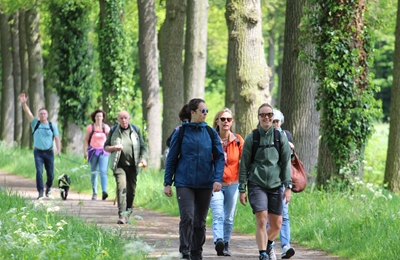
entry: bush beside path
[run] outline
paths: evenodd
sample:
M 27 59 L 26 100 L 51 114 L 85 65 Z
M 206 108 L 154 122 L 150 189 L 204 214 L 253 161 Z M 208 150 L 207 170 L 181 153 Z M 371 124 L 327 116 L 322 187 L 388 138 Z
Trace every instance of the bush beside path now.
M 119 229 L 125 236 L 136 236 L 151 246 L 154 250 L 149 256 L 149 258 L 178 259 L 179 236 L 178 231 L 179 217 L 169 216 L 165 214 L 140 208 L 135 208 L 131 217 L 127 225 L 120 225 L 116 224 L 118 219 L 117 211 L 117 207 L 111 199 L 102 201 L 100 195 L 96 201 L 91 201 L 91 194 L 79 194 L 71 189 L 66 201 L 62 201 L 57 186 L 53 186 L 51 196 L 43 199 L 54 202 L 71 215 L 78 216 L 88 221 L 107 228 Z M 0 187 L 10 189 L 33 201 L 37 199 L 38 194 L 34 180 L 29 179 L 16 175 L 7 173 L 0 171 Z M 237 233 L 232 234 L 230 250 L 233 255 L 228 259 L 258 259 L 258 251 L 254 236 Z M 326 252 L 318 250 L 304 248 L 294 243 L 292 243 L 296 250 L 296 254 L 290 259 L 331 260 L 339 260 L 339 257 L 329 256 Z M 216 255 L 213 242 L 211 228 L 207 226 L 207 239 L 203 249 L 203 259 L 218 258 L 223 258 Z M 278 238 L 276 241 L 275 251 L 278 259 L 280 259 L 281 247 Z

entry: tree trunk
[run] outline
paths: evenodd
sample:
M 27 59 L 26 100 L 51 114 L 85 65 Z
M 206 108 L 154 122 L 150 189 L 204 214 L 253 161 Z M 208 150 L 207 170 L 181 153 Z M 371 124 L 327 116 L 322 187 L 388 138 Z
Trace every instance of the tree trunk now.
M 163 151 L 166 147 L 165 142 L 174 128 L 180 123 L 178 113 L 184 104 L 183 81 L 183 66 L 182 57 L 183 45 L 184 27 L 186 12 L 186 0 L 184 3 L 180 0 L 166 0 L 166 17 L 160 31 L 160 38 L 159 45 L 162 77 L 163 99 L 163 123 L 162 127 L 163 131 L 162 135 L 163 139 Z
M 331 153 L 329 149 L 322 138 L 321 138 L 319 143 L 318 158 L 318 173 L 316 178 L 316 182 L 318 186 L 320 186 L 326 184 L 328 180 L 333 181 L 332 177 L 336 170 L 335 164 Z
M 15 114 L 14 99 L 14 92 L 13 69 L 12 44 L 11 33 L 11 29 L 9 23 L 10 15 L 0 12 L 0 24 L 1 50 L 2 78 L 2 84 L 1 107 L 1 125 L 0 123 L 1 133 L 0 140 L 3 140 L 9 146 L 13 146 L 14 136 L 14 118 Z
M 299 51 L 304 50 L 308 53 L 312 53 L 313 47 L 312 43 L 300 43 L 299 39 L 301 36 L 300 25 L 303 14 L 303 10 L 308 1 L 306 0 L 288 0 L 286 10 L 285 38 L 283 60 L 282 66 L 285 72 L 282 76 L 281 101 L 279 106 L 285 117 L 283 128 L 288 130 L 292 133 L 296 152 L 303 163 L 307 173 L 311 173 L 314 167 L 317 163 L 318 151 L 319 121 L 319 112 L 316 111 L 315 102 L 315 98 L 317 87 L 317 83 L 313 80 L 312 69 L 308 63 L 303 59 L 299 59 Z
M 139 30 L 139 40 L 138 44 L 139 50 L 140 74 L 140 82 L 142 93 L 142 98 L 143 116 L 146 120 L 147 126 L 148 148 L 148 163 L 150 168 L 159 169 L 161 165 L 161 160 L 162 148 L 161 144 L 162 140 L 161 135 L 161 106 L 159 92 L 158 61 L 157 38 L 156 25 L 157 27 L 157 19 L 155 7 L 155 0 L 138 0 Z
M 25 27 L 27 35 L 27 46 L 29 66 L 29 98 L 28 100 L 30 108 L 34 116 L 38 116 L 38 110 L 44 107 L 44 91 L 43 68 L 43 64 L 41 42 L 39 26 L 40 15 L 35 6 L 34 7 L 26 11 L 25 23 Z
M 400 1 L 398 1 L 398 6 L 396 23 L 395 40 L 394 62 L 393 75 L 393 83 L 391 91 L 390 123 L 390 128 L 386 164 L 384 180 L 384 183 L 388 183 L 388 189 L 399 194 L 400 190 L 400 139 L 399 135 L 400 131 Z
M 206 76 L 207 46 L 207 33 L 208 11 L 209 4 L 207 0 L 197 1 L 199 0 L 188 0 L 187 9 L 186 35 L 185 48 L 184 80 L 184 101 L 187 102 L 194 98 L 200 98 L 204 99 L 205 80 Z
M 21 92 L 28 94 L 29 86 L 29 64 L 27 46 L 27 33 L 25 25 L 26 23 L 25 15 L 26 11 L 24 8 L 19 11 L 19 30 L 20 54 L 19 54 L 21 69 Z M 21 145 L 23 147 L 29 147 L 31 140 L 31 130 L 29 121 L 27 117 L 23 115 L 23 127 Z M 20 109 L 23 114 L 22 107 L 21 109 Z
M 21 92 L 21 67 L 19 53 L 20 55 L 19 24 L 19 13 L 17 10 L 12 17 L 13 21 L 11 30 L 12 44 L 13 67 L 14 89 L 14 104 L 15 108 L 14 135 L 14 139 L 20 147 L 21 145 L 22 136 L 23 130 L 23 113 L 21 104 L 18 97 Z
M 268 42 L 268 61 L 267 63 L 271 73 L 270 76 L 269 89 L 270 93 L 272 93 L 274 88 L 275 80 L 274 82 L 275 76 L 274 78 L 275 72 L 275 42 L 276 44 L 275 37 L 275 31 L 274 26 L 269 33 Z M 271 94 L 271 104 L 274 108 L 275 107 L 277 103 L 275 99 L 274 99 Z
M 256 127 L 258 120 L 257 114 L 259 106 L 263 103 L 271 101 L 268 84 L 269 82 L 268 68 L 266 63 L 264 51 L 264 43 L 262 35 L 261 10 L 260 1 L 254 1 L 246 0 L 239 3 L 229 0 L 227 0 L 226 9 L 226 17 L 229 35 L 227 74 L 227 83 L 232 84 L 235 97 L 235 108 L 236 132 L 245 136 L 248 132 L 249 133 Z

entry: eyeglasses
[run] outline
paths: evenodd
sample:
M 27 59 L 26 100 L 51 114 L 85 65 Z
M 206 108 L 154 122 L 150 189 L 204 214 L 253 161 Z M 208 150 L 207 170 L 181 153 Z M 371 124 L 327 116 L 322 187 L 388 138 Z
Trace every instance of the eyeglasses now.
M 228 118 L 222 117 L 220 118 L 221 122 L 226 122 L 224 121 L 232 122 L 233 118 Z
M 207 109 L 202 109 L 200 110 L 199 108 L 199 111 L 203 114 L 208 114 L 209 110 Z
M 274 113 L 261 113 L 258 115 L 262 118 L 266 118 L 267 116 L 271 119 L 272 117 L 273 119 Z
M 281 121 L 279 120 L 273 120 L 273 124 L 279 123 Z

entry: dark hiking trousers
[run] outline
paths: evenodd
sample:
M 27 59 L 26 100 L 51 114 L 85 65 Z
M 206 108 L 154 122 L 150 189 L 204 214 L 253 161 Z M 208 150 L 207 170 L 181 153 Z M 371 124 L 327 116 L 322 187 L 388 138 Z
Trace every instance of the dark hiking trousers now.
M 176 189 L 178 202 L 180 213 L 179 233 L 180 237 L 180 241 L 179 252 L 185 255 L 191 254 L 191 259 L 202 259 L 203 246 L 206 239 L 206 220 L 212 195 L 212 189 L 198 189 L 183 187 L 177 187 Z

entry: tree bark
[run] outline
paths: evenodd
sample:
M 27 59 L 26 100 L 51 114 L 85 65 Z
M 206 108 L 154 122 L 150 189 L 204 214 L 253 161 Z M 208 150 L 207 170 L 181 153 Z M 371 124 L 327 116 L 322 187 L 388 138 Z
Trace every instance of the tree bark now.
M 392 98 L 390 109 L 390 129 L 389 134 L 387 155 L 384 182 L 388 184 L 388 189 L 399 194 L 400 190 L 400 139 L 399 135 L 400 131 L 400 2 L 399 0 L 398 5 L 396 22 L 395 39 L 394 63 L 393 74 L 393 83 L 391 91 L 391 100 Z
M 271 101 L 268 84 L 269 82 L 268 68 L 266 63 L 264 49 L 264 43 L 262 35 L 261 10 L 260 1 L 253 1 L 247 0 L 238 2 L 230 0 L 227 0 L 226 9 L 226 18 L 229 36 L 227 74 L 227 84 L 232 84 L 235 99 L 235 116 L 236 126 L 235 131 L 240 134 L 245 135 L 255 128 L 258 122 L 258 107 L 263 103 Z
M 161 165 L 161 160 L 162 148 L 161 144 L 162 140 L 161 135 L 161 106 L 159 92 L 158 61 L 157 38 L 157 34 L 156 30 L 157 24 L 157 19 L 155 7 L 155 0 L 138 0 L 139 28 L 139 40 L 138 44 L 139 50 L 140 74 L 140 82 L 142 93 L 142 100 L 143 116 L 146 120 L 147 125 L 148 147 L 148 163 L 150 168 L 159 169 Z
M 43 67 L 43 63 L 41 43 L 40 33 L 39 26 L 40 15 L 35 6 L 34 7 L 26 11 L 25 22 L 25 27 L 27 35 L 27 46 L 29 66 L 29 98 L 28 100 L 30 108 L 34 116 L 37 116 L 39 109 L 44 107 L 44 90 Z
M 26 23 L 25 15 L 26 11 L 24 8 L 19 11 L 19 30 L 20 54 L 19 54 L 21 69 L 21 92 L 28 94 L 29 86 L 29 64 L 27 46 L 27 33 L 25 25 Z M 29 147 L 31 140 L 31 130 L 29 121 L 27 117 L 23 115 L 23 127 L 21 143 L 21 147 Z M 23 113 L 22 108 L 21 109 L 21 113 Z
M 162 77 L 163 99 L 163 125 L 162 123 L 163 151 L 166 147 L 165 142 L 171 132 L 180 122 L 178 115 L 179 111 L 184 104 L 183 81 L 183 65 L 182 58 L 183 44 L 184 28 L 186 12 L 186 1 L 182 2 L 181 0 L 166 0 L 166 17 L 160 30 L 160 38 L 159 45 Z
M 207 35 L 208 9 L 209 5 L 208 0 L 204 0 L 200 1 L 196 0 L 188 0 L 187 9 L 186 35 L 185 48 L 184 77 L 184 101 L 187 102 L 194 98 L 200 98 L 204 99 L 205 82 L 206 74 L 207 48 Z
M 13 68 L 12 45 L 11 29 L 9 23 L 10 16 L 0 11 L 0 26 L 1 50 L 2 80 L 1 113 L 1 122 L 0 126 L 1 130 L 1 134 L 0 139 L 5 141 L 6 145 L 11 146 L 13 145 L 14 137 L 14 118 L 15 114 L 14 99 L 14 91 Z
M 307 173 L 311 173 L 317 164 L 319 127 L 320 118 L 315 106 L 315 98 L 317 87 L 317 83 L 313 80 L 312 69 L 308 63 L 303 59 L 299 59 L 299 51 L 304 50 L 308 53 L 312 53 L 314 48 L 310 42 L 299 42 L 301 36 L 300 25 L 304 8 L 307 4 L 308 0 L 287 0 L 285 32 L 284 37 L 284 48 L 283 61 L 282 65 L 285 72 L 282 76 L 281 101 L 279 106 L 285 117 L 283 128 L 288 130 L 292 133 L 296 152 L 303 163 Z
M 20 147 L 21 145 L 22 136 L 23 130 L 23 113 L 21 104 L 18 97 L 21 92 L 22 87 L 21 86 L 21 67 L 19 53 L 20 55 L 20 50 L 19 27 L 19 11 L 17 11 L 13 14 L 12 19 L 13 21 L 11 29 L 12 45 L 13 68 L 14 90 L 14 106 L 15 111 L 14 132 L 14 139 Z

